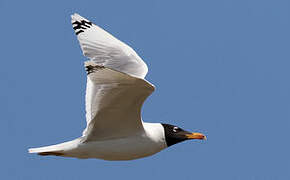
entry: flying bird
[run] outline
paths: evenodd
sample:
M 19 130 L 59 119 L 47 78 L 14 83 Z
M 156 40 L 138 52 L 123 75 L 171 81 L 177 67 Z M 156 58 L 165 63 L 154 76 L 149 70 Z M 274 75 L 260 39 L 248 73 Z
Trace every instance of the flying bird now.
M 72 14 L 71 19 L 72 25 L 79 42 L 84 55 L 90 59 L 84 63 L 87 74 L 86 101 L 86 121 L 87 125 L 81 136 L 74 140 L 54 145 L 29 149 L 29 153 L 36 153 L 43 156 L 50 155 L 69 157 L 74 157 L 83 159 L 90 158 L 95 158 L 107 160 L 130 160 L 149 156 L 177 143 L 187 140 L 196 139 L 204 140 L 207 137 L 201 133 L 195 132 L 194 133 L 186 131 L 177 126 L 168 124 L 144 122 L 141 117 L 141 107 L 145 100 L 155 89 L 154 85 L 147 81 L 145 77 L 148 71 L 147 65 L 137 54 L 133 49 L 93 23 L 77 14 Z

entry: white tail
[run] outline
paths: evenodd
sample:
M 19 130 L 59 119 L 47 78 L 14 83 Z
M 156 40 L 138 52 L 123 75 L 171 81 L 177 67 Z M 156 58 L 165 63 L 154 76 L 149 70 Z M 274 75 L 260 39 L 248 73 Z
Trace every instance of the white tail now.
M 65 155 L 65 152 L 71 149 L 77 145 L 79 141 L 79 139 L 75 139 L 75 140 L 62 143 L 54 145 L 47 146 L 36 148 L 32 148 L 28 149 L 28 152 L 31 153 L 37 153 L 39 155 L 50 155 L 61 156 Z

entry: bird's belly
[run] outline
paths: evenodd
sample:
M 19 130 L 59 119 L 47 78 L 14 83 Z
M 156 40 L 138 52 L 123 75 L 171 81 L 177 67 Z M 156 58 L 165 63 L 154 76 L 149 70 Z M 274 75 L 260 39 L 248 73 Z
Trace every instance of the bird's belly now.
M 129 160 L 136 159 L 152 155 L 160 151 L 165 148 L 167 148 L 165 144 L 159 142 L 155 142 L 149 139 L 143 138 L 125 138 L 123 139 L 118 139 L 102 141 L 97 141 L 89 142 L 81 144 L 75 149 L 71 151 L 69 156 L 80 158 L 95 158 L 107 160 Z

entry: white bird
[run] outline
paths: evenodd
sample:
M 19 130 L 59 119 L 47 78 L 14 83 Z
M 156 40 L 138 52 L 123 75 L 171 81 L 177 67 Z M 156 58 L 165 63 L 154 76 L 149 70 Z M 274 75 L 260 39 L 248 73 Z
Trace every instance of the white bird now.
M 148 70 L 147 66 L 134 50 L 124 43 L 117 39 L 107 32 L 86 19 L 77 14 L 72 14 L 71 21 L 84 55 L 90 59 L 85 64 L 87 75 L 86 102 L 86 117 L 87 125 L 81 137 L 74 140 L 54 145 L 29 149 L 29 153 L 37 153 L 40 155 L 52 155 L 68 157 L 85 158 L 95 158 L 107 160 L 130 160 L 144 157 L 152 155 L 174 144 L 191 139 L 207 139 L 202 133 L 192 133 L 175 126 L 167 124 L 143 122 L 141 116 L 141 108 L 144 101 L 155 89 L 153 85 L 144 79 Z

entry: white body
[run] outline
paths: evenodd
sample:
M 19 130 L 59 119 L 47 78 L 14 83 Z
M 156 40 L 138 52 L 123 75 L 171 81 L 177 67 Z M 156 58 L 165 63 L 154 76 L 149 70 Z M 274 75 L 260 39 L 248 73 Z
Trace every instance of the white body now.
M 67 142 L 55 145 L 48 146 L 44 147 L 30 149 L 30 153 L 49 152 L 56 152 L 60 154 L 65 157 L 72 157 L 84 159 L 89 158 L 95 158 L 107 160 L 130 160 L 144 157 L 152 155 L 166 148 L 167 146 L 165 141 L 164 130 L 160 123 L 144 123 L 144 131 L 134 135 L 126 137 L 113 139 L 95 141 L 87 142 L 83 142 L 83 137 Z
M 76 142 L 77 146 L 72 146 L 72 149 L 69 149 L 63 152 L 64 156 L 70 157 L 85 158 L 95 158 L 107 160 L 128 160 L 140 158 L 152 155 L 158 152 L 167 147 L 165 141 L 164 137 L 163 128 L 161 124 L 157 123 L 144 123 L 145 131 L 136 135 L 122 138 L 106 140 L 102 141 L 96 141 L 85 143 Z

